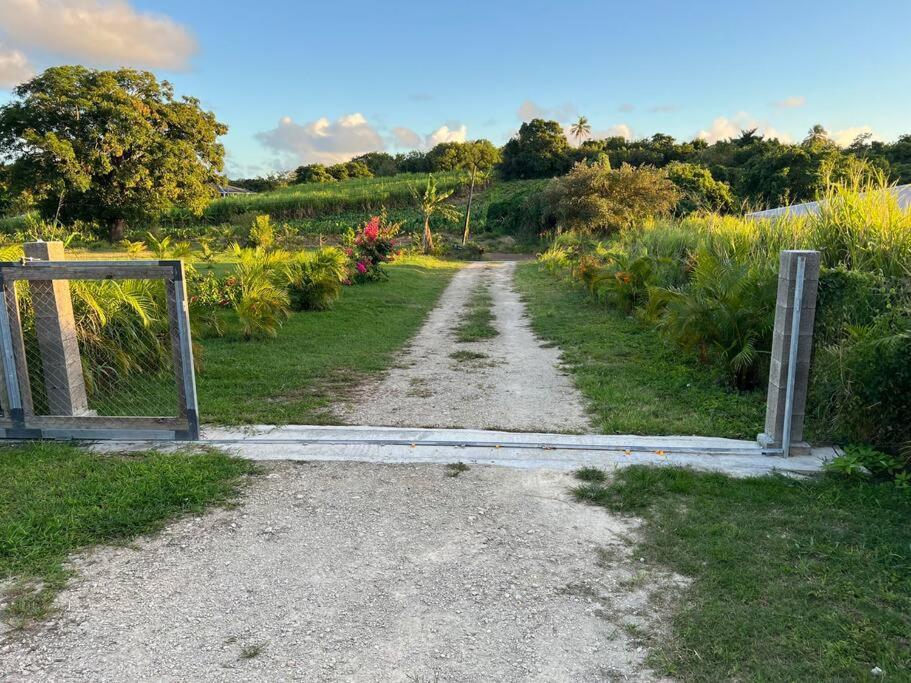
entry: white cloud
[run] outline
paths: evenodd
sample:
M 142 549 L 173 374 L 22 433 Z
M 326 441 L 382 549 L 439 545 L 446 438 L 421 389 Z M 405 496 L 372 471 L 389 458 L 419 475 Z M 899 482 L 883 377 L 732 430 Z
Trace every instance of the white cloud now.
M 144 68 L 183 69 L 196 50 L 196 42 L 188 29 L 165 16 L 136 10 L 125 0 L 0 0 L 0 24 L 8 41 L 23 49 L 45 52 L 99 66 L 132 66 Z
M 618 111 L 623 113 L 627 113 L 631 112 L 635 110 L 635 105 L 630 103 L 623 103 L 618 107 Z
M 362 114 L 354 113 L 341 117 L 332 123 L 326 116 L 303 124 L 296 123 L 291 117 L 283 117 L 274 129 L 256 134 L 256 138 L 266 147 L 297 163 L 312 163 L 316 162 L 330 164 L 338 163 L 367 152 L 385 149 L 385 143 L 374 127 L 370 125 Z
M 757 120 L 745 112 L 739 112 L 731 118 L 723 116 L 717 117 L 707 129 L 700 130 L 694 137 L 703 139 L 710 143 L 731 138 L 736 138 L 740 136 L 742 130 L 756 129 L 759 134 L 769 138 L 776 138 L 783 142 L 791 142 L 791 137 L 785 133 L 778 131 L 766 122 Z
M 576 108 L 572 103 L 565 103 L 556 107 L 550 108 L 542 107 L 530 100 L 525 100 L 519 107 L 516 113 L 519 120 L 526 122 L 536 118 L 541 119 L 550 119 L 564 122 L 579 114 Z
M 392 133 L 396 146 L 404 148 L 413 149 L 419 148 L 422 144 L 422 137 L 409 128 L 403 127 L 396 127 L 392 129 Z
M 11 88 L 28 79 L 35 74 L 25 55 L 17 50 L 4 48 L 0 45 L 0 87 L 5 88 Z
M 446 142 L 465 142 L 467 138 L 467 126 L 463 124 L 449 123 L 441 126 L 423 137 L 413 130 L 406 127 L 398 127 L 391 129 L 394 147 L 406 149 L 428 149 L 438 144 Z
M 797 108 L 804 106 L 806 102 L 806 98 L 803 96 L 791 96 L 775 102 L 773 104 L 778 108 L 784 109 Z
M 624 123 L 620 123 L 605 129 L 593 129 L 586 139 L 591 140 L 598 140 L 613 137 L 622 137 L 631 141 L 634 137 L 633 131 L 630 126 Z M 576 145 L 580 145 L 584 140 L 579 140 L 571 133 L 571 126 L 564 126 L 564 135 L 571 144 Z
M 631 128 L 626 124 L 622 123 L 610 127 L 605 131 L 599 132 L 598 137 L 604 138 L 605 137 L 615 137 L 617 136 L 622 137 L 628 140 L 632 140 L 634 136 Z
M 467 138 L 467 126 L 463 124 L 457 127 L 451 128 L 447 125 L 441 126 L 426 137 L 426 146 L 431 147 L 444 142 L 465 142 Z
M 830 133 L 829 137 L 837 144 L 844 147 L 850 145 L 858 135 L 865 134 L 871 134 L 876 139 L 880 139 L 869 125 L 850 127 Z

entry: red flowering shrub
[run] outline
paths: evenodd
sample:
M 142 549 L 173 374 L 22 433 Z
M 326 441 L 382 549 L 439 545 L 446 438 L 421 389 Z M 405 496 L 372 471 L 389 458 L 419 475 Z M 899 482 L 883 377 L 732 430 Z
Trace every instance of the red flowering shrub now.
M 400 228 L 400 224 L 387 222 L 386 215 L 371 217 L 357 232 L 350 230 L 346 238 L 347 245 L 345 252 L 353 264 L 352 280 L 356 282 L 363 282 L 381 279 L 388 277 L 381 265 L 393 261 L 397 254 L 394 239 Z

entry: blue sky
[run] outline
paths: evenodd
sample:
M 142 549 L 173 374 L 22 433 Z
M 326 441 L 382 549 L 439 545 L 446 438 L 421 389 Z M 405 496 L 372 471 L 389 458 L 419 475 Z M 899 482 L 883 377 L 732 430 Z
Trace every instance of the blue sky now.
M 231 175 L 250 175 L 313 161 L 331 162 L 377 147 L 393 152 L 442 140 L 485 137 L 503 144 L 525 118 L 541 115 L 567 122 L 584 113 L 596 133 L 644 136 L 660 131 L 687 139 L 700 134 L 712 140 L 748 126 L 788 139 L 800 139 L 812 124 L 821 123 L 842 141 L 865 129 L 886 140 L 911 130 L 911 1 L 841 2 L 559 2 L 341 2 L 163 0 L 0 0 L 0 80 L 4 86 L 51 64 L 128 65 L 147 68 L 172 81 L 179 93 L 196 95 L 231 128 L 226 140 Z

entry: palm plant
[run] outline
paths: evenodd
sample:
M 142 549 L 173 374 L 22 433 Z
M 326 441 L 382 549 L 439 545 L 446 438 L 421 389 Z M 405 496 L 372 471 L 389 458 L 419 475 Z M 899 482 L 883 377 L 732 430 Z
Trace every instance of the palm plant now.
M 458 211 L 445 201 L 453 194 L 453 190 L 439 192 L 435 179 L 430 175 L 422 195 L 418 195 L 415 190 L 414 194 L 423 222 L 423 231 L 422 246 L 425 254 L 431 254 L 434 250 L 433 237 L 430 226 L 430 220 L 433 215 L 438 215 L 447 220 L 456 220 L 459 216 Z
M 290 313 L 288 293 L 285 288 L 285 268 L 291 257 L 286 251 L 278 250 L 267 252 L 261 249 L 245 249 L 235 244 L 232 249 L 237 262 L 236 272 L 240 285 L 240 292 L 235 308 L 242 327 L 243 334 L 246 339 L 263 336 L 276 336 L 279 328 Z
M 132 241 L 125 239 L 120 242 L 121 245 L 129 256 L 134 257 L 140 256 L 145 253 L 146 249 L 145 243 L 141 241 Z
M 577 142 L 581 143 L 582 139 L 588 137 L 591 132 L 591 127 L 586 116 L 580 116 L 578 120 L 570 126 L 570 133 L 576 138 Z
M 326 247 L 313 252 L 300 252 L 288 265 L 285 271 L 289 287 L 290 304 L 293 310 L 327 310 L 341 293 L 341 287 L 347 276 L 347 258 L 344 252 L 335 247 Z
M 773 325 L 776 280 L 773 273 L 768 269 L 725 261 L 704 248 L 696 254 L 690 283 L 682 288 L 650 288 L 647 313 L 656 318 L 658 327 L 684 349 L 698 352 L 701 361 L 707 362 L 712 355 L 719 356 L 734 385 L 741 389 L 754 388 L 759 382 L 759 358 L 761 350 L 766 347 Z

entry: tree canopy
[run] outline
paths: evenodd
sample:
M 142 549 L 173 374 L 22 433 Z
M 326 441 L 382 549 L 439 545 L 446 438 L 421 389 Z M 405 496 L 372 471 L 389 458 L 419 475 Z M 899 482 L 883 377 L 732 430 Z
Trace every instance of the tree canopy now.
M 7 180 L 12 193 L 28 193 L 45 219 L 96 221 L 111 226 L 112 238 L 120 238 L 126 221 L 145 219 L 177 205 L 199 213 L 213 195 L 223 167 L 224 148 L 217 138 L 227 132 L 227 127 L 201 108 L 199 100 L 191 97 L 176 98 L 171 85 L 148 72 L 125 69 L 105 71 L 76 66 L 52 67 L 13 90 L 15 99 L 0 109 L 0 154 L 8 163 Z
M 566 173 L 572 165 L 571 148 L 566 138 L 562 127 L 558 122 L 534 119 L 521 125 L 518 134 L 506 143 L 502 150 L 502 160 L 500 171 L 505 179 L 520 179 L 554 177 Z

